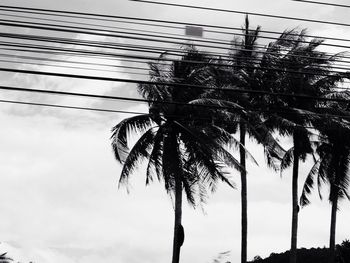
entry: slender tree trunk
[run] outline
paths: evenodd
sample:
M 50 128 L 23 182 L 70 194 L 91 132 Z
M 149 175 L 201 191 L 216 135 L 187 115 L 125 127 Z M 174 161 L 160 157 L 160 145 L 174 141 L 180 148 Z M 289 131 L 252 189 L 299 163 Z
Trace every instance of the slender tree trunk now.
M 175 210 L 174 235 L 173 244 L 173 250 L 172 263 L 179 263 L 180 257 L 181 240 L 180 233 L 181 224 L 182 216 L 182 184 L 181 180 L 177 179 L 175 181 Z
M 240 124 L 240 144 L 241 142 L 240 151 L 240 163 L 241 165 L 244 170 L 241 171 L 241 263 L 246 263 L 247 261 L 247 227 L 248 229 L 247 222 L 247 190 L 246 157 L 245 150 L 243 146 L 245 146 L 245 143 L 246 129 L 245 125 L 242 121 Z
M 332 200 L 331 218 L 330 235 L 330 246 L 329 244 L 330 250 L 330 257 L 329 262 L 331 263 L 335 263 L 335 259 L 336 255 L 335 246 L 336 226 L 336 221 L 338 205 L 338 196 L 337 198 L 338 193 L 337 192 L 334 196 L 334 200 Z
M 299 158 L 299 154 L 296 148 L 294 149 L 293 158 L 294 156 L 293 162 L 293 166 L 292 187 L 292 219 L 291 240 L 290 261 L 290 263 L 296 263 L 297 261 L 297 243 L 298 221 L 298 215 L 299 211 L 298 198 L 298 180 Z M 295 143 L 294 142 L 294 147 L 295 147 Z
M 182 218 L 182 171 L 180 167 L 180 162 L 178 148 L 177 137 L 169 127 L 168 135 L 164 141 L 163 166 L 164 172 L 169 174 L 169 177 L 175 181 L 175 200 L 174 223 L 173 248 L 172 263 L 179 263 L 180 257 L 180 249 L 182 244 L 183 238 L 183 233 L 181 224 Z

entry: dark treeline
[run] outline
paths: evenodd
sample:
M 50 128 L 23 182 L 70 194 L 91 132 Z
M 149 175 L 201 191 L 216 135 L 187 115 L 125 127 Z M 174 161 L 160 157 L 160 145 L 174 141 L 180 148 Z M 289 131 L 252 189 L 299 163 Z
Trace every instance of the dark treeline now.
M 303 248 L 297 250 L 298 263 L 329 263 L 329 254 L 330 252 L 328 248 L 311 248 L 309 249 Z M 255 257 L 254 260 L 248 263 L 285 263 L 289 262 L 290 251 L 285 251 L 287 252 L 276 254 L 278 253 L 272 253 L 268 258 L 262 259 L 258 256 Z M 336 263 L 350 263 L 350 240 L 345 240 L 341 244 L 336 246 Z

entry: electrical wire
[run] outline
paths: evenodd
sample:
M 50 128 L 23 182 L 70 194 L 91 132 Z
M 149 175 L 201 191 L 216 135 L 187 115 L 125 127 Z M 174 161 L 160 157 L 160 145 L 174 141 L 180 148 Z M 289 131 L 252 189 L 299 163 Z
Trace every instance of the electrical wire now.
M 196 107 L 202 107 L 220 109 L 232 109 L 232 107 L 218 106 L 213 105 L 197 104 L 190 104 L 182 102 L 174 101 L 164 101 L 145 99 L 117 96 L 100 95 L 94 94 L 78 93 L 59 91 L 34 89 L 24 88 L 5 86 L 0 86 L 0 90 L 15 91 L 37 93 L 44 93 L 54 95 L 60 95 L 75 96 L 92 98 L 101 99 L 116 100 L 120 100 L 132 102 L 146 103 L 150 104 L 151 103 L 171 105 L 187 106 Z M 306 99 L 325 101 L 332 102 L 336 102 L 349 103 L 349 99 L 331 98 L 310 96 L 298 94 L 281 93 L 263 92 L 259 92 L 255 94 L 290 97 Z M 226 91 L 232 91 L 238 93 L 249 93 L 251 92 L 246 90 L 240 89 L 220 89 Z
M 343 68 L 341 69 L 345 69 L 347 68 Z M 133 51 L 135 51 L 134 49 Z M 226 64 L 225 66 L 227 66 Z M 299 71 L 298 73 L 300 73 Z M 338 73 L 340 73 L 339 71 Z
M 71 66 L 63 65 L 55 65 L 44 63 L 39 63 L 16 61 L 6 60 L 0 59 L 0 63 L 20 64 L 23 65 L 31 65 L 40 66 L 51 67 L 67 69 L 85 70 L 101 72 L 116 73 L 126 74 L 130 75 L 149 76 L 149 74 L 147 73 L 132 72 L 126 71 L 111 70 L 103 69 L 96 69 L 84 67 Z
M 25 35 L 22 34 L 22 38 L 26 38 L 34 40 L 41 40 L 37 38 L 45 39 L 51 39 L 47 41 L 55 41 L 52 39 L 59 39 L 60 43 L 66 43 L 63 41 L 67 41 L 81 45 L 82 43 L 86 43 L 91 46 L 107 48 L 106 46 L 112 47 L 119 46 L 117 47 L 124 46 L 127 51 L 127 46 L 137 47 L 140 49 L 150 50 L 155 51 L 153 50 L 164 51 L 164 47 L 160 47 L 148 46 L 125 44 L 123 45 L 110 42 L 94 41 L 89 41 L 85 40 L 83 41 L 70 39 L 58 38 L 52 38 L 54 37 L 49 38 L 41 36 Z M 227 42 L 223 42 L 230 46 L 230 48 L 225 48 L 216 46 L 202 45 L 194 44 L 197 46 L 209 48 L 218 48 L 228 50 L 226 49 L 233 50 L 243 50 L 232 46 Z M 180 55 L 186 52 L 180 49 L 168 48 L 167 46 L 167 50 L 174 52 L 170 54 L 177 56 L 182 56 Z M 207 51 L 205 52 L 212 55 L 220 56 L 224 58 L 230 58 L 226 53 Z M 255 51 L 261 53 L 267 53 L 266 49 L 269 47 L 265 46 L 257 45 L 255 46 L 260 47 L 265 50 Z M 163 40 L 150 38 L 152 39 L 147 39 L 147 41 L 160 42 L 164 42 Z M 15 34 L 2 34 L 3 37 L 15 37 Z M 181 42 L 170 42 L 173 44 L 179 45 L 184 44 Z M 280 51 L 289 51 L 289 49 L 280 47 Z M 162 35 L 154 35 L 154 37 L 162 37 Z M 326 54 L 330 56 L 334 56 L 336 54 L 328 54 Z M 342 55 L 346 58 L 350 58 L 349 56 Z M 184 40 L 184 38 L 178 38 L 176 39 Z M 345 46 L 343 47 L 350 48 L 349 46 Z M 169 43 L 167 40 L 165 43 Z M 150 52 L 149 50 L 144 52 Z M 298 55 L 293 54 L 297 57 Z M 124 31 L 120 33 L 125 33 Z M 121 37 L 120 35 L 116 37 Z
M 0 46 L 1 45 L 13 46 L 20 47 L 24 46 L 37 49 L 47 49 L 63 51 L 68 52 L 80 52 L 86 54 L 93 54 L 94 51 L 89 50 L 73 49 L 75 50 L 69 49 L 59 48 L 50 46 L 21 44 L 15 44 L 8 42 L 1 42 Z M 15 37 L 21 39 L 34 39 L 40 41 L 50 41 L 60 43 L 66 43 L 67 40 L 68 44 L 72 44 L 79 45 L 79 41 L 69 42 L 70 39 L 64 39 L 61 41 L 56 38 L 49 38 L 38 36 L 34 36 L 34 37 L 26 35 L 17 34 L 0 34 L 0 36 L 9 37 Z M 127 55 L 118 53 L 104 52 L 97 52 L 95 51 L 96 54 L 101 55 L 106 55 L 123 57 L 127 57 L 135 59 L 155 60 L 157 61 L 161 60 L 168 61 L 175 61 L 174 59 L 144 56 Z M 134 49 L 124 48 L 120 47 L 120 48 L 115 47 L 115 49 L 128 50 L 140 52 L 151 52 L 150 50 L 146 51 L 142 49 Z M 304 57 L 310 60 L 310 56 L 305 56 L 290 54 L 287 56 L 294 57 L 299 57 L 297 58 Z M 270 54 L 276 54 L 272 52 L 269 52 L 253 51 L 257 53 Z M 185 62 L 196 64 L 203 64 L 203 62 L 187 61 Z M 216 66 L 224 66 L 226 67 L 231 65 L 225 64 L 222 65 L 217 63 Z M 240 51 L 247 51 L 244 49 L 237 49 Z M 343 72 L 332 71 L 339 74 Z M 165 53 L 159 51 L 158 54 Z M 322 58 L 326 61 L 328 58 Z M 221 59 L 221 61 L 225 61 L 225 59 Z M 97 46 L 91 45 L 95 48 Z M 345 63 L 348 61 L 341 61 Z M 305 73 L 300 71 L 299 71 L 299 73 Z M 310 74 L 308 71 L 306 74 Z M 176 54 L 179 55 L 181 54 Z
M 186 5 L 173 3 L 165 2 L 160 2 L 145 0 L 130 0 L 128 1 L 135 2 L 154 4 L 175 7 L 180 7 L 184 8 L 197 9 L 210 11 L 221 12 L 240 14 L 264 17 L 272 18 L 289 20 L 307 22 L 325 24 L 340 26 L 346 26 L 346 27 L 350 26 L 350 24 L 337 22 L 319 20 L 294 17 L 275 15 L 260 13 L 252 12 L 248 12 L 235 10 L 231 10 L 216 8 L 212 8 L 201 6 Z
M 170 105 L 168 104 L 185 106 L 195 108 L 193 107 L 211 108 L 209 109 L 224 110 L 231 109 L 238 110 L 234 108 L 229 106 L 212 105 L 200 104 L 190 104 L 181 102 L 171 101 L 161 101 L 141 99 L 136 98 L 118 97 L 102 95 L 80 93 L 64 92 L 59 91 L 30 89 L 0 86 L 0 89 L 7 90 L 27 92 L 46 93 L 53 95 L 61 95 L 76 96 L 93 98 L 106 99 L 121 100 L 137 102 L 142 102 L 163 104 Z M 339 118 L 350 117 L 350 113 L 342 115 L 338 114 L 319 113 L 313 112 L 307 113 L 297 113 L 300 115 L 304 115 L 308 116 L 310 115 L 326 117 L 335 117 Z M 292 111 L 289 111 L 285 109 L 281 110 L 281 109 L 276 108 L 271 110 L 266 110 L 260 109 L 258 112 L 256 108 L 253 112 L 260 113 L 264 112 L 265 113 L 273 114 L 280 113 L 287 115 L 291 115 L 296 114 Z M 59 107 L 75 109 L 83 109 L 101 111 L 111 112 L 126 113 L 131 113 L 127 111 L 125 111 L 104 109 L 88 108 L 72 106 L 65 106 L 67 105 L 60 106 L 56 104 L 55 106 Z M 168 117 L 174 117 L 186 119 L 189 116 L 169 114 Z M 32 103 L 24 102 L 24 104 L 28 104 L 42 106 L 52 105 L 53 104 L 37 103 Z M 10 102 L 14 103 L 23 104 L 23 102 L 16 101 L 12 100 L 13 101 L 0 100 L 0 102 Z M 200 117 L 201 120 L 210 120 L 213 118 L 206 118 Z M 133 112 L 132 113 L 138 114 L 139 113 Z M 244 109 L 250 111 L 250 109 Z M 147 113 L 141 113 L 144 114 L 149 114 Z M 309 128 L 314 128 L 310 126 Z
M 101 43 L 96 41 L 77 41 L 64 38 L 60 39 L 56 38 L 52 38 L 37 36 L 24 36 L 15 34 L 5 34 L 4 37 L 8 38 L 28 39 L 37 41 L 58 43 L 62 44 L 77 45 L 81 46 L 105 48 L 109 49 L 124 50 L 136 52 L 140 52 L 162 54 L 166 52 L 167 55 L 181 57 L 188 53 L 184 50 L 179 49 L 179 53 L 168 52 L 166 51 L 161 51 L 161 48 L 156 47 L 154 50 L 148 50 L 153 47 L 147 46 L 142 46 L 136 45 L 137 49 L 132 45 L 128 48 L 129 45 L 109 43 L 102 42 L 100 45 L 94 43 Z M 220 57 L 220 62 L 228 62 L 228 64 L 237 61 L 241 58 L 249 62 L 253 65 L 259 65 L 260 59 L 258 58 L 249 58 L 241 56 L 237 56 L 233 57 L 228 55 L 224 58 Z M 320 66 L 321 68 L 346 70 L 350 70 L 350 67 L 344 67 L 338 66 L 335 62 L 331 65 L 326 65 Z M 284 62 L 284 65 L 287 65 L 291 69 L 295 68 L 295 63 L 286 61 L 288 62 Z M 17 42 L 1 42 L 0 40 L 0 45 L 6 44 L 17 44 Z M 299 58 L 304 57 L 310 60 L 310 57 L 298 55 L 295 55 Z M 350 61 L 344 61 L 339 59 L 338 61 L 341 61 L 346 64 L 350 64 Z M 274 53 L 268 52 L 263 53 L 266 54 L 272 54 Z M 206 55 L 212 55 L 209 53 L 203 53 Z M 239 51 L 244 51 L 244 49 L 239 49 Z M 293 53 L 289 55 L 293 58 Z M 4 36 L 1 33 L 0 37 Z
M 55 28 L 43 26 L 32 26 L 24 24 L 19 24 L 16 22 L 8 23 L 4 22 L 0 22 L 0 24 L 10 26 L 29 28 L 39 29 L 46 30 L 50 30 L 62 32 L 66 32 L 80 34 L 99 35 L 97 36 L 112 37 L 123 38 L 137 40 L 141 40 L 146 41 L 155 42 L 159 43 L 160 42 L 168 44 L 182 45 L 185 43 L 172 41 L 165 39 L 155 39 L 155 38 L 159 37 L 163 37 L 154 35 L 153 38 L 143 37 L 139 37 L 133 36 L 135 34 L 128 32 L 119 32 L 119 34 L 113 35 L 113 34 L 97 32 L 93 33 L 89 32 L 87 32 L 84 30 L 75 30 L 60 28 Z M 196 44 L 196 46 L 201 47 L 227 50 L 227 46 L 226 48 L 217 46 L 212 46 L 201 44 Z M 231 50 L 242 50 L 244 49 L 233 48 L 235 47 L 230 47 Z M 254 52 L 261 53 L 268 53 L 265 51 L 256 51 Z M 350 56 L 347 56 L 343 55 L 344 58 L 350 58 Z M 186 38 L 181 39 L 186 41 Z M 297 55 L 290 55 L 293 56 L 299 56 Z M 146 36 L 148 35 L 146 34 L 142 34 Z M 127 34 L 131 34 L 132 36 L 131 36 Z M 172 38 L 170 37 L 170 39 L 174 39 Z M 181 40 L 180 38 L 177 39 Z M 128 35 L 123 35 L 126 34 Z
M 87 32 L 93 32 L 96 34 L 106 36 L 105 33 L 111 37 L 115 36 L 110 33 L 117 34 L 115 37 L 120 37 L 118 34 L 134 35 L 130 30 L 126 31 L 107 30 L 73 26 L 69 26 L 54 24 L 40 23 L 5 19 L 1 20 L 3 25 L 11 26 L 7 23 L 13 23 L 13 26 L 28 24 L 32 24 L 34 28 L 44 30 L 57 30 L 62 32 L 63 28 L 67 30 L 66 32 L 77 33 L 82 33 L 87 34 Z M 231 46 L 230 42 L 217 39 L 213 40 L 201 39 L 193 39 L 165 34 L 160 35 L 159 32 L 152 31 L 159 34 L 138 33 L 139 36 L 150 38 L 155 38 L 174 39 L 184 41 L 190 41 L 209 44 L 223 45 L 226 46 L 228 45 Z M 343 45 L 326 43 L 322 43 L 323 46 L 327 46 L 346 49 L 350 48 L 348 45 Z M 223 49 L 223 47 L 203 45 L 201 44 L 195 44 L 209 48 L 219 48 Z M 278 40 L 280 38 L 274 38 L 270 37 L 260 36 L 260 38 L 265 38 Z M 310 44 L 312 42 L 304 40 L 298 40 L 302 43 Z M 235 33 L 235 35 L 239 35 L 244 36 L 244 33 Z M 293 42 L 293 40 L 286 39 L 286 41 L 290 41 Z M 41 27 L 46 25 L 46 28 Z M 79 32 L 74 31 L 79 29 Z M 73 32 L 70 30 L 74 30 Z
M 70 61 L 58 59 L 42 58 L 30 56 L 21 56 L 17 55 L 5 54 L 0 53 L 0 57 L 19 58 L 27 60 L 27 59 L 32 60 L 36 60 L 41 61 L 59 63 L 78 64 L 93 66 L 116 67 L 114 68 L 131 69 L 145 71 L 150 71 L 150 68 L 126 66 L 113 65 L 98 63 L 80 62 L 74 61 Z M 40 65 L 45 66 L 64 68 L 66 67 L 70 68 L 83 69 L 93 70 L 95 69 L 80 67 L 75 67 L 59 65 L 55 65 L 39 63 L 35 63 L 24 61 L 12 61 L 0 59 L 0 62 L 6 62 L 20 64 Z M 120 73 L 135 75 L 140 75 L 149 76 L 149 74 L 137 72 L 123 71 L 111 70 L 107 70 L 107 72 Z M 171 80 L 175 80 L 182 81 L 185 79 L 171 76 Z M 172 72 L 171 70 L 159 69 L 160 72 L 168 73 Z M 230 76 L 230 72 L 222 72 L 221 75 L 226 76 Z M 265 83 L 276 83 L 272 80 L 266 80 Z M 300 79 L 296 76 L 290 76 L 291 79 Z M 337 88 L 340 89 L 349 90 L 349 88 L 341 87 Z M 350 82 L 346 81 L 341 81 L 341 83 L 349 84 Z M 97 70 L 100 71 L 105 71 L 103 70 Z M 123 60 L 120 61 L 123 62 Z M 169 64 L 164 64 L 167 65 Z
M 5 57 L 18 59 L 31 60 L 35 60 L 48 62 L 61 63 L 73 64 L 82 65 L 95 66 L 110 67 L 115 68 L 132 69 L 136 70 L 149 71 L 150 69 L 146 67 L 136 67 L 121 65 L 120 65 L 101 63 L 93 62 L 95 63 L 90 62 L 76 61 L 72 61 L 61 59 L 54 59 L 45 57 L 45 58 L 30 56 L 25 56 L 14 54 L 4 53 L 0 53 L 0 57 Z M 164 72 L 168 72 L 170 71 L 166 71 Z
M 133 20 L 131 21 L 124 21 L 125 23 L 143 25 L 151 26 L 168 28 L 179 29 L 183 30 L 184 28 L 176 26 L 169 26 L 169 24 L 175 24 L 187 26 L 195 26 L 212 28 L 216 28 L 226 30 L 236 30 L 241 31 L 241 28 L 224 26 L 205 24 L 184 22 L 180 21 L 174 21 L 164 20 L 133 17 L 120 16 L 103 14 L 97 14 L 82 12 L 76 12 L 60 10 L 44 9 L 23 7 L 13 6 L 0 5 L 0 10 L 10 12 L 29 13 L 43 15 L 47 15 L 64 17 L 80 19 L 84 19 L 109 22 L 121 22 L 120 20 L 116 21 L 115 19 Z M 321 38 L 326 40 L 343 41 L 350 42 L 350 39 L 321 36 L 305 34 L 305 37 L 317 38 Z M 283 32 L 260 30 L 261 33 L 282 35 Z M 204 29 L 205 32 L 227 34 L 232 35 L 232 32 L 214 31 Z M 153 22 L 151 23 L 146 23 L 134 22 L 136 21 Z M 153 23 L 162 23 L 168 25 L 151 24 Z M 298 34 L 292 34 L 290 35 L 298 36 Z
M 78 25 L 82 25 L 90 27 L 97 27 L 105 29 L 106 28 L 111 29 L 126 30 L 139 33 L 148 33 L 157 34 L 161 33 L 162 36 L 166 36 L 181 37 L 183 38 L 183 34 L 178 34 L 166 32 L 162 32 L 150 30 L 138 29 L 122 27 L 110 26 L 102 25 L 98 25 L 90 23 L 86 23 L 78 22 L 68 21 L 53 19 L 48 19 L 35 17 L 15 15 L 4 14 L 0 14 L 2 16 L 7 16 L 11 17 L 31 19 L 47 21 L 54 22 L 74 24 Z M 210 38 L 202 37 L 200 38 L 185 38 L 189 41 L 195 43 L 199 42 L 200 43 L 204 41 L 212 41 L 218 43 L 224 44 L 231 45 L 231 41 L 224 41 L 218 38 Z M 326 43 L 322 43 L 323 46 L 328 46 L 342 48 L 350 48 L 349 46 L 345 45 L 332 44 Z M 264 39 L 277 40 L 280 38 L 275 37 L 259 35 L 259 38 Z M 230 33 L 230 35 L 239 36 L 245 36 L 245 33 L 238 33 Z M 298 40 L 302 43 L 309 44 L 311 41 L 302 40 Z M 58 24 L 46 24 L 44 25 L 57 26 L 63 26 Z M 257 44 L 256 46 L 263 48 L 266 48 L 266 46 Z M 20 22 L 24 23 L 29 21 L 24 21 L 14 20 L 16 22 Z M 96 30 L 101 31 L 97 29 L 90 28 L 87 30 Z M 293 41 L 288 39 L 285 41 Z M 124 23 L 129 23 L 128 20 Z M 179 28 L 182 29 L 184 28 Z
M 195 88 L 205 90 L 214 90 L 218 91 L 239 93 L 243 94 L 262 95 L 278 96 L 306 99 L 326 101 L 337 101 L 345 102 L 340 99 L 327 98 L 305 95 L 300 94 L 282 93 L 271 92 L 258 90 L 250 90 L 239 88 L 235 89 L 229 88 L 225 88 L 209 87 L 201 85 L 181 83 L 155 81 L 138 80 L 119 78 L 114 78 L 98 76 L 90 76 L 73 74 L 59 73 L 48 72 L 16 69 L 0 68 L 0 71 L 19 73 L 38 75 L 52 76 L 59 77 L 67 77 L 71 78 L 84 79 L 104 81 L 111 81 L 116 82 L 131 83 L 151 85 L 164 85 L 176 88 Z M 4 85 L 2 89 L 5 89 Z M 48 92 L 53 92 L 52 90 Z
M 170 58 L 162 57 L 163 58 L 149 56 L 135 55 L 125 54 L 106 52 L 102 52 L 85 50 L 81 49 L 63 48 L 59 48 L 50 46 L 36 45 L 29 45 L 30 49 L 48 50 L 52 50 L 72 53 L 76 52 L 80 54 L 107 55 L 114 57 L 128 58 L 150 61 L 163 61 L 173 62 L 178 60 Z M 310 72 L 312 71 L 298 70 L 300 71 L 278 68 L 264 67 L 260 67 L 260 69 L 273 70 L 271 71 L 294 73 L 299 75 L 302 74 L 308 75 L 327 76 L 333 76 L 332 74 L 320 73 Z M 239 66 L 241 65 L 233 65 L 221 63 L 217 63 L 215 64 L 204 61 L 183 60 L 181 61 L 189 64 L 198 65 L 213 65 L 219 67 L 224 67 L 231 68 L 229 67 L 248 68 L 255 69 L 254 66 L 245 65 Z M 8 46 L 18 47 L 22 47 L 26 45 L 20 44 L 6 44 Z M 344 74 L 348 74 L 348 73 L 337 71 L 333 71 L 330 73 Z M 0 46 L 5 44 L 0 43 Z
M 45 107 L 62 108 L 66 109 L 85 110 L 89 111 L 106 112 L 113 113 L 128 114 L 132 114 L 136 115 L 143 114 L 148 114 L 146 113 L 141 112 L 125 111 L 119 110 L 105 109 L 99 108 L 83 107 L 64 105 L 53 104 L 45 103 L 40 103 L 28 102 L 12 100 L 1 100 L 0 98 L 0 103 L 20 104 L 22 105 L 41 106 Z
M 108 42 L 91 41 L 83 40 L 76 40 L 65 38 L 50 37 L 34 35 L 12 34 L 6 33 L 2 33 L 0 37 L 8 38 L 23 39 L 28 40 L 49 42 L 62 44 L 77 45 L 82 46 L 93 47 L 122 50 L 132 51 L 139 52 L 152 53 L 161 54 L 165 52 L 169 55 L 174 56 L 182 56 L 187 53 L 186 50 L 180 49 L 169 49 L 166 51 L 160 47 L 156 47 L 140 45 L 123 44 Z M 228 55 L 224 56 L 220 56 L 220 61 L 226 61 L 231 62 L 234 58 Z M 252 62 L 256 61 L 260 62 L 260 58 L 255 58 L 237 57 L 236 55 L 235 59 L 243 58 Z M 310 57 L 301 55 L 290 54 L 289 56 L 292 57 L 305 58 L 310 59 Z M 330 68 L 346 70 L 350 68 L 337 67 L 334 62 Z M 263 54 L 274 54 L 273 52 L 263 51 L 258 51 L 257 49 L 256 53 Z M 231 50 L 241 51 L 245 51 L 245 49 L 237 48 L 231 48 Z M 343 60 L 339 59 L 335 61 L 340 61 L 344 63 L 350 63 L 350 61 Z M 209 52 L 205 52 L 206 55 L 213 55 Z M 8 42 L 2 42 L 5 43 L 10 43 Z M 170 52 L 167 51 L 170 50 Z M 329 68 L 329 66 L 326 67 Z
M 293 0 L 291 1 L 306 3 L 316 4 L 323 5 L 332 6 L 337 7 L 350 8 L 350 5 L 338 4 L 334 3 L 322 2 L 317 1 L 301 0 Z
M 50 42 L 58 43 L 63 44 L 80 45 L 82 46 L 86 45 L 92 47 L 110 48 L 126 50 L 141 52 L 151 53 L 156 52 L 157 54 L 164 53 L 164 51 L 161 52 L 162 48 L 161 47 L 157 47 L 138 45 L 132 45 L 118 44 L 109 42 L 87 41 L 74 40 L 65 38 L 46 37 L 34 35 L 12 34 L 1 34 L 0 36 L 8 38 L 28 39 L 30 40 Z M 171 51 L 180 52 L 176 53 L 167 52 L 168 55 L 181 56 L 187 52 L 181 49 L 171 49 Z M 310 57 L 300 55 L 290 54 L 289 56 L 293 57 L 293 56 L 297 57 L 310 59 Z M 334 62 L 330 68 L 347 70 L 349 68 L 339 67 L 335 66 Z M 257 51 L 253 51 L 255 52 L 267 54 L 275 54 L 267 51 L 263 52 Z M 221 58 L 221 61 L 232 61 L 232 57 L 228 60 Z M 260 60 L 258 59 L 252 59 L 248 58 L 252 62 Z M 350 61 L 339 60 L 344 63 L 350 63 Z M 243 49 L 236 49 L 239 51 L 246 51 Z M 10 42 L 2 42 L 7 44 Z M 243 58 L 246 60 L 247 58 Z

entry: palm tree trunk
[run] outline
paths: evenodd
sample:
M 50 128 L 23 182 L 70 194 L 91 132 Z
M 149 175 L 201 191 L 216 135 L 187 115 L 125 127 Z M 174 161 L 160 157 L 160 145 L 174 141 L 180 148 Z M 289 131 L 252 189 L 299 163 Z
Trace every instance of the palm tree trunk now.
M 182 221 L 182 171 L 180 167 L 180 161 L 179 157 L 177 139 L 176 135 L 172 132 L 171 127 L 168 127 L 168 136 L 166 136 L 164 141 L 163 160 L 163 168 L 165 173 L 169 173 L 169 177 L 174 179 L 175 183 L 175 192 L 174 225 L 173 246 L 172 263 L 179 263 L 180 255 L 180 249 L 183 241 L 181 221 Z
M 240 144 L 241 142 L 240 151 L 240 163 L 242 167 L 241 176 L 241 263 L 246 263 L 247 261 L 247 188 L 246 159 L 245 148 L 244 150 L 245 143 L 246 129 L 245 125 L 242 121 L 240 124 Z
M 299 155 L 298 151 L 294 148 L 293 157 L 294 157 L 293 162 L 293 167 L 292 188 L 292 219 L 291 240 L 290 261 L 290 263 L 296 263 L 297 261 L 297 241 L 298 219 L 298 214 L 299 210 L 298 199 L 298 179 L 299 159 Z
M 338 205 L 338 196 L 337 198 L 338 193 L 337 192 L 334 196 L 334 200 L 332 200 L 331 218 L 330 235 L 330 258 L 329 262 L 331 263 L 335 263 L 335 259 L 336 255 L 335 246 L 336 226 L 336 221 Z
M 179 263 L 180 257 L 181 239 L 180 232 L 182 217 L 182 183 L 180 179 L 181 178 L 176 177 L 175 182 L 175 216 L 174 229 L 173 250 L 172 263 Z

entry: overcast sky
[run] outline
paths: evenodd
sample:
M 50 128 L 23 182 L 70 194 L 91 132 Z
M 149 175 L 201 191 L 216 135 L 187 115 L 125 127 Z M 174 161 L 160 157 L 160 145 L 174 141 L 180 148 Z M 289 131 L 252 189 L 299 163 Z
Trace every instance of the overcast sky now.
M 173 215 L 173 206 L 162 185 L 157 182 L 148 187 L 144 187 L 145 175 L 142 167 L 132 176 L 130 193 L 117 185 L 121 167 L 114 159 L 109 141 L 111 128 L 129 115 L 106 113 L 101 113 L 64 109 L 52 109 L 29 106 L 0 104 L 0 214 L 0 253 L 8 251 L 10 257 L 24 262 L 49 263 L 105 262 L 136 263 L 159 263 L 170 262 L 172 245 Z M 282 178 L 265 167 L 263 150 L 252 142 L 248 142 L 248 149 L 255 155 L 260 167 L 248 164 L 248 258 L 252 259 L 256 254 L 265 257 L 274 252 L 282 252 L 290 248 L 291 194 L 291 170 L 286 170 Z M 237 183 L 237 189 L 233 190 L 223 185 L 209 199 L 203 210 L 199 208 L 195 210 L 184 203 L 183 222 L 186 236 L 180 259 L 184 263 L 210 263 L 220 252 L 231 251 L 228 259 L 238 263 L 240 255 L 240 192 L 239 175 L 232 172 L 231 179 Z M 121 0 L 84 1 L 80 0 L 37 0 L 25 1 L 2 0 L 2 4 L 98 13 L 241 27 L 245 16 L 232 14 L 149 5 Z M 181 3 L 254 12 L 300 17 L 349 23 L 347 9 L 298 3 L 287 0 L 248 0 L 242 1 L 176 0 Z M 108 94 L 137 97 L 135 86 L 128 84 L 1 73 L 0 85 Z M 330 206 L 327 200 L 321 201 L 315 195 L 313 204 L 301 210 L 299 228 L 299 247 L 328 246 L 330 218 Z M 103 102 L 95 100 L 42 96 L 0 91 L 0 99 L 22 100 L 96 107 L 111 107 L 122 110 L 147 111 L 146 105 L 117 102 Z M 282 31 L 288 28 L 308 28 L 310 34 L 346 38 L 350 39 L 349 27 L 334 26 L 256 17 L 251 16 L 252 25 L 261 25 L 264 30 Z M 337 228 L 337 243 L 350 237 L 350 212 L 349 201 L 340 203 Z M 309 160 L 300 167 L 300 186 L 311 164 Z M 129 78 L 134 77 L 125 73 L 105 73 L 106 76 Z M 27 69 L 50 70 L 47 66 L 23 66 Z M 280 138 L 286 148 L 290 145 L 290 140 Z M 72 35 L 76 39 L 86 39 L 84 35 Z M 345 50 L 326 48 L 332 53 Z

